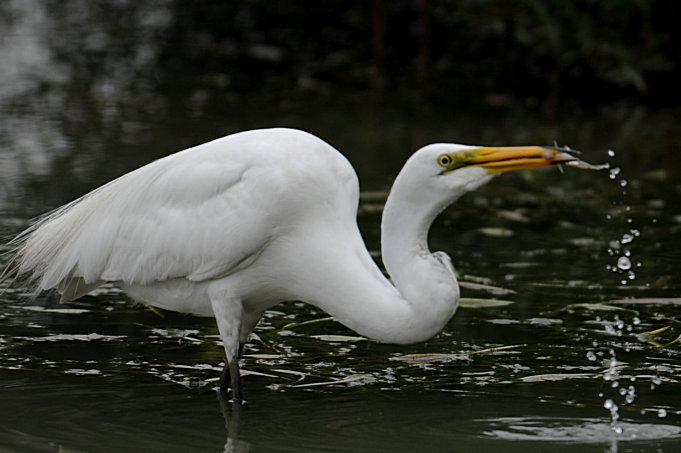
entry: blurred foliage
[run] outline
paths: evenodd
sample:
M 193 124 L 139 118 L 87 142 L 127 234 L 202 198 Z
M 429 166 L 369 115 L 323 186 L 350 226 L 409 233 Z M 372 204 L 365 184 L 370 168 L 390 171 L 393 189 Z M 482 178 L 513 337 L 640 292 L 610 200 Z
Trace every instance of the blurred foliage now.
M 0 142 L 5 157 L 0 168 L 0 203 L 10 192 L 9 176 L 18 174 L 61 175 L 59 186 L 74 185 L 50 207 L 84 192 L 76 182 L 100 175 L 87 190 L 148 160 L 236 130 L 279 125 L 312 130 L 352 156 L 363 180 L 397 172 L 405 153 L 433 140 L 494 144 L 565 142 L 582 149 L 616 148 L 619 158 L 635 160 L 641 172 L 664 167 L 673 178 L 681 171 L 676 156 L 681 149 L 678 127 L 681 97 L 677 84 L 681 77 L 681 4 L 672 0 L 364 0 L 241 0 L 198 2 L 169 0 L 15 0 L 0 3 Z M 33 189 L 45 192 L 46 199 L 57 194 L 39 179 Z
M 681 4 L 672 0 L 522 0 L 511 2 L 503 0 L 415 0 L 351 2 L 346 0 L 300 1 L 247 0 L 224 2 L 175 2 L 171 4 L 174 20 L 168 32 L 162 64 L 174 78 L 181 72 L 190 84 L 200 77 L 205 86 L 237 96 L 243 91 L 289 89 L 318 96 L 320 101 L 332 98 L 338 85 L 360 92 L 370 90 L 384 96 L 417 96 L 425 100 L 502 105 L 521 100 L 531 107 L 539 106 L 550 112 L 560 103 L 571 101 L 587 109 L 623 98 L 657 107 L 679 103 L 681 96 L 675 86 L 680 75 Z
M 178 0 L 65 0 L 30 0 L 43 8 L 46 21 L 36 26 L 49 28 L 45 44 L 56 58 L 52 65 L 57 70 L 37 74 L 45 83 L 66 85 L 75 102 L 86 92 L 104 97 L 126 93 L 139 102 L 141 95 L 150 108 L 164 109 L 168 106 L 154 104 L 153 92 L 176 92 L 179 101 L 198 110 L 234 105 L 255 93 L 280 102 L 308 101 L 335 102 L 370 93 L 378 100 L 415 100 L 422 104 L 470 107 L 477 105 L 505 106 L 520 103 L 525 107 L 541 109 L 550 114 L 569 103 L 588 110 L 622 100 L 655 108 L 680 105 L 681 91 L 675 88 L 681 76 L 681 4 L 673 0 L 412 0 L 324 0 L 237 0 L 213 2 L 194 2 Z M 0 25 L 19 20 L 16 3 L 0 6 Z M 61 65 L 71 68 L 66 75 L 59 71 Z

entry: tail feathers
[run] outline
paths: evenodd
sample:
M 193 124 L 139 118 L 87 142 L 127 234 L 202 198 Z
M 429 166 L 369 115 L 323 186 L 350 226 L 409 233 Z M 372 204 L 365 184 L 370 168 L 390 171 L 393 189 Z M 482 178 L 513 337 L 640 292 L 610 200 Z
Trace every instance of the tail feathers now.
M 0 275 L 0 285 L 6 284 L 0 291 L 0 295 L 18 281 L 22 281 L 26 286 L 32 290 L 34 297 L 42 291 L 56 288 L 62 295 L 61 301 L 74 300 L 101 285 L 102 281 L 86 283 L 84 279 L 73 275 L 73 255 L 64 252 L 69 240 L 78 232 L 80 224 L 63 225 L 64 215 L 85 197 L 51 212 L 38 219 L 28 228 L 13 238 L 8 244 L 8 251 L 5 253 L 11 257 Z
M 14 285 L 18 278 L 18 274 L 16 270 L 16 258 L 12 257 L 9 262 L 0 274 L 0 296 L 4 295 L 9 288 Z
M 60 303 L 62 303 L 78 299 L 107 282 L 100 280 L 90 283 L 86 283 L 84 279 L 80 277 L 74 277 L 63 281 L 62 281 L 56 289 L 61 293 Z
M 10 251 L 13 256 L 0 274 L 0 296 L 4 293 L 18 281 L 24 281 L 29 288 L 32 288 L 33 296 L 37 295 L 44 290 L 55 289 L 61 294 L 60 303 L 76 300 L 107 282 L 99 279 L 93 282 L 87 283 L 84 278 L 80 277 L 70 276 L 61 280 L 57 285 L 47 286 L 42 280 L 45 270 L 37 266 L 28 267 L 23 257 L 24 251 L 20 248 L 16 248 Z

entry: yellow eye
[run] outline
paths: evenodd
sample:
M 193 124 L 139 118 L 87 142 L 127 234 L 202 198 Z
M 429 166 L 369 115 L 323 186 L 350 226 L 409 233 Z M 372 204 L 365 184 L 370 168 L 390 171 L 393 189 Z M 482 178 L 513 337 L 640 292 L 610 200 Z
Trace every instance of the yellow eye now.
M 451 156 L 447 154 L 443 154 L 438 157 L 438 164 L 443 167 L 447 167 L 451 165 L 453 161 L 453 160 Z

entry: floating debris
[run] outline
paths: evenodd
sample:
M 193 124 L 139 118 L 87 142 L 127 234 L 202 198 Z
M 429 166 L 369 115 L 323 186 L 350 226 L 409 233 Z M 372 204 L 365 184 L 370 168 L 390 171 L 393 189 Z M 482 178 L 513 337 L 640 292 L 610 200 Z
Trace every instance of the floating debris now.
M 460 287 L 473 290 L 479 290 L 488 292 L 494 295 L 499 295 L 516 294 L 516 291 L 505 288 L 485 284 L 477 283 L 466 281 L 460 281 L 459 284 Z
M 528 345 L 526 344 L 520 344 L 516 345 L 510 345 L 495 347 L 487 348 L 470 352 L 471 355 L 475 354 L 479 354 L 494 353 L 494 352 L 510 350 L 525 347 Z
M 341 384 L 362 385 L 375 381 L 375 378 L 370 374 L 355 374 L 344 378 L 330 381 L 291 385 L 291 387 L 298 388 L 307 388 Z
M 491 237 L 512 237 L 515 233 L 514 231 L 507 228 L 497 227 L 481 227 L 477 229 L 483 235 Z
M 48 342 L 71 341 L 80 341 L 84 342 L 97 341 L 119 341 L 127 337 L 124 335 L 103 335 L 95 333 L 89 334 L 59 334 L 43 336 L 23 337 L 14 337 L 17 339 L 38 342 Z
M 286 330 L 299 327 L 318 323 L 325 322 L 334 321 L 334 317 L 323 317 L 325 318 L 320 318 L 299 322 L 289 323 L 283 326 L 280 330 Z
M 308 337 L 322 341 L 335 343 L 340 342 L 353 342 L 366 341 L 368 338 L 357 336 L 333 335 L 312 335 Z
M 513 301 L 493 299 L 473 298 L 469 298 L 465 297 L 460 299 L 459 307 L 466 308 L 489 308 L 505 306 L 510 305 L 514 303 Z
M 391 357 L 390 360 L 399 361 L 416 364 L 417 363 L 444 362 L 447 362 L 459 360 L 468 360 L 469 358 L 468 354 L 464 353 L 423 353 L 419 354 L 408 354 Z
M 546 374 L 526 376 L 519 379 L 523 382 L 539 382 L 560 381 L 568 379 L 589 379 L 594 377 L 594 374 L 580 373 L 554 373 L 550 374 Z
M 81 314 L 90 312 L 91 310 L 86 309 L 64 308 L 48 308 L 40 306 L 18 306 L 14 305 L 9 307 L 12 308 L 30 311 L 47 313 L 68 314 Z

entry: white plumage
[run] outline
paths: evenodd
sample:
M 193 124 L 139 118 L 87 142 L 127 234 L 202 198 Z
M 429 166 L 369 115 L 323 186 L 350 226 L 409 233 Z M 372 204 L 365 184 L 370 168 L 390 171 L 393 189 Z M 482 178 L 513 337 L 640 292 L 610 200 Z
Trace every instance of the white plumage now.
M 455 275 L 447 255 L 428 251 L 427 232 L 435 216 L 462 194 L 487 182 L 498 172 L 562 162 L 580 162 L 563 150 L 537 147 L 486 148 L 452 144 L 431 144 L 412 155 L 397 178 L 385 206 L 382 227 L 382 255 L 392 281 L 386 279 L 365 248 L 356 221 L 360 185 L 351 164 L 331 146 L 311 134 L 291 129 L 267 129 L 237 133 L 170 155 L 129 173 L 46 215 L 13 241 L 16 253 L 4 275 L 25 275 L 40 290 L 58 289 L 64 301 L 77 298 L 106 282 L 113 282 L 134 298 L 161 308 L 216 317 L 229 365 L 221 383 L 224 390 L 230 373 L 236 401 L 241 398 L 237 367 L 240 349 L 265 309 L 285 300 L 300 300 L 314 304 L 359 333 L 382 342 L 407 343 L 426 340 L 440 331 L 457 309 L 459 293 Z

